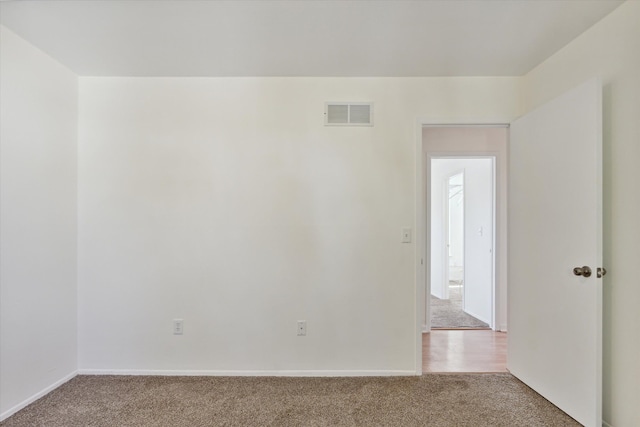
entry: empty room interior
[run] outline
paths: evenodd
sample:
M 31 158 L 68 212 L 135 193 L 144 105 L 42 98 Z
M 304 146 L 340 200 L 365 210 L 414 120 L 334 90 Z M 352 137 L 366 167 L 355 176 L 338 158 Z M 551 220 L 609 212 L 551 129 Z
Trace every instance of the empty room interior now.
M 632 0 L 237 1 L 155 0 L 41 1 L 0 1 L 0 422 L 1 426 L 228 425 L 640 426 L 640 289 L 634 268 L 640 250 L 640 167 L 640 1 Z

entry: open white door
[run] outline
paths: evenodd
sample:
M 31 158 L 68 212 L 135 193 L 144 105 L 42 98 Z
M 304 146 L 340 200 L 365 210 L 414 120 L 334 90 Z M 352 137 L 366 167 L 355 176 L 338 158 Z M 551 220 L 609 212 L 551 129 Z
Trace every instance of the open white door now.
M 508 206 L 508 255 L 509 311 L 508 368 L 514 375 L 585 426 L 590 427 L 601 426 L 602 282 L 597 269 L 602 267 L 602 113 L 601 84 L 599 80 L 592 80 L 566 93 L 513 122 L 511 126 L 510 145 Z M 574 268 L 588 266 L 593 271 L 590 277 L 574 275 Z

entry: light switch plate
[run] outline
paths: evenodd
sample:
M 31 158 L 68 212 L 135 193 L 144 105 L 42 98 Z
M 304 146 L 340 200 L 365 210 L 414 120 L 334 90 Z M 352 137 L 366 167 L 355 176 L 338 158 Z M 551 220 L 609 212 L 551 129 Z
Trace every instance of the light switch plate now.
M 297 335 L 300 336 L 306 336 L 307 332 L 307 324 L 306 320 L 299 320 L 297 323 Z
M 176 335 L 183 335 L 184 330 L 183 325 L 183 319 L 174 319 L 173 322 L 173 334 Z
M 403 228 L 402 229 L 402 237 L 401 242 L 404 243 L 410 243 L 412 240 L 412 229 L 407 227 Z

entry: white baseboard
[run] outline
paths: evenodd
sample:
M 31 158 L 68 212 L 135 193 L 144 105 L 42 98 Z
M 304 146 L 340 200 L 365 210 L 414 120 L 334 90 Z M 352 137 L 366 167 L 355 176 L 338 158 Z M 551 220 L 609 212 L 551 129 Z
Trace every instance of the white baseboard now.
M 17 405 L 0 414 L 0 422 L 8 418 L 12 415 L 39 399 L 70 380 L 78 375 L 78 371 L 74 371 L 47 387 L 23 401 Z
M 602 422 L 602 426 L 605 427 L 614 427 L 608 423 L 607 422 L 603 420 Z
M 114 375 L 155 376 L 258 376 L 262 377 L 266 376 L 279 377 L 359 377 L 382 376 L 414 376 L 418 375 L 416 371 L 408 370 L 302 370 L 148 370 L 126 369 L 79 369 L 78 375 Z
M 506 324 L 500 324 L 502 325 L 498 325 L 498 328 L 497 326 L 496 331 L 503 332 L 507 332 L 507 328 Z

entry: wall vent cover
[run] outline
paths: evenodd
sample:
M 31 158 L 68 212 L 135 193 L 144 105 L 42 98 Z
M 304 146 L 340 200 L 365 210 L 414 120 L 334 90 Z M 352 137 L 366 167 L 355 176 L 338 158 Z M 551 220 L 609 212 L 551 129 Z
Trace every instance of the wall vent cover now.
M 327 102 L 325 105 L 325 125 L 330 126 L 373 126 L 373 103 L 357 102 Z

